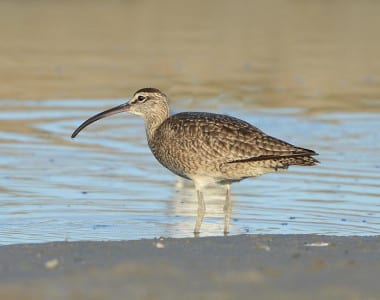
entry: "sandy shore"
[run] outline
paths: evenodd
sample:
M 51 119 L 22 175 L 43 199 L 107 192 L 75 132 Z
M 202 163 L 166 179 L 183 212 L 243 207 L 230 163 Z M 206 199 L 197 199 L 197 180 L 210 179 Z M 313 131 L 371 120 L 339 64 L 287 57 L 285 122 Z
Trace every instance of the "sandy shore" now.
M 138 241 L 103 242 L 65 242 L 0 246 L 0 299 L 126 299 L 167 299 L 249 299 L 254 294 L 256 299 L 380 299 L 380 289 L 378 278 L 380 271 L 380 237 L 343 237 L 308 235 L 242 235 L 229 237 L 142 240 Z
M 185 4 L 174 0 L 158 1 L 55 1 L 40 0 L 36 1 L 0 1 L 0 35 L 4 42 L 0 49 L 0 99 L 44 99 L 127 98 L 137 89 L 146 86 L 155 86 L 167 92 L 171 99 L 192 99 L 196 101 L 218 97 L 235 101 L 254 102 L 255 107 L 300 107 L 312 112 L 341 111 L 379 111 L 376 100 L 379 94 L 378 76 L 380 68 L 379 52 L 380 44 L 378 37 L 380 3 L 375 1 L 334 1 L 328 5 L 323 1 L 300 2 L 276 1 L 192 1 Z

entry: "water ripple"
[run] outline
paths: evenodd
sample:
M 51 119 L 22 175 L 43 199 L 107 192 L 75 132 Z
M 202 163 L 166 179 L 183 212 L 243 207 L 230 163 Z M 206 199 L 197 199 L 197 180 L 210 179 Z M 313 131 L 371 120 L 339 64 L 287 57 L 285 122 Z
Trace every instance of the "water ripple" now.
M 74 140 L 70 139 L 71 131 L 93 113 L 120 103 L 121 99 L 87 100 L 70 100 L 22 101 L 2 100 L 0 136 L 1 151 L 0 170 L 0 244 L 65 240 L 105 240 L 134 239 L 163 236 L 191 236 L 196 214 L 196 197 L 192 184 L 172 175 L 155 161 L 147 146 L 142 120 L 129 116 L 111 118 L 87 128 Z M 308 233 L 346 235 L 371 235 L 380 233 L 380 184 L 379 135 L 380 121 L 377 114 L 325 114 L 306 119 L 298 109 L 292 110 L 235 111 L 234 115 L 239 116 L 255 124 L 266 132 L 298 145 L 318 150 L 322 164 L 313 168 L 293 167 L 287 173 L 270 174 L 233 185 L 233 209 L 232 234 L 245 233 L 281 233 L 285 234 Z M 223 191 L 212 187 L 206 192 L 207 210 L 202 235 L 222 235 L 222 223 Z M 232 111 L 222 103 L 220 111 Z

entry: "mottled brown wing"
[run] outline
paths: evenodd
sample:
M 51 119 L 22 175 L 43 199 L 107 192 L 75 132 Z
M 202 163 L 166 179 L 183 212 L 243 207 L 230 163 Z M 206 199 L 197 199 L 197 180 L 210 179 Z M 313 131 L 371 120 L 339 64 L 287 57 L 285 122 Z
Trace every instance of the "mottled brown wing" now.
M 267 135 L 259 129 L 252 125 L 239 119 L 224 115 L 208 113 L 191 113 L 187 112 L 178 114 L 170 117 L 166 125 L 167 129 L 167 134 L 171 135 L 171 140 L 177 140 L 179 148 L 185 147 L 187 148 L 191 147 L 193 151 L 197 151 L 200 157 L 204 156 L 209 160 L 217 161 L 222 163 L 276 158 L 281 157 L 309 155 L 317 155 L 314 151 L 297 147 L 273 137 Z

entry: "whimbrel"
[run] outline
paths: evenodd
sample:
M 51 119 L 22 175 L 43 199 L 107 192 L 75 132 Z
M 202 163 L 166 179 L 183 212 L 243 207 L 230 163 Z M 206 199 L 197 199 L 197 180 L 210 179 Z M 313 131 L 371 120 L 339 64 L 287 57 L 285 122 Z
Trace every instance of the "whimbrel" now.
M 205 204 L 202 190 L 207 186 L 213 184 L 225 185 L 226 190 L 226 198 L 224 208 L 224 232 L 228 233 L 232 206 L 230 188 L 231 183 L 238 182 L 246 178 L 253 177 L 287 168 L 292 165 L 309 166 L 315 165 L 318 161 L 312 157 L 319 154 L 311 150 L 295 146 L 266 134 L 256 127 L 242 120 L 226 115 L 204 112 L 183 112 L 170 116 L 167 96 L 158 89 L 154 88 L 144 88 L 137 91 L 130 101 L 97 114 L 82 123 L 73 133 L 71 137 L 75 138 L 81 130 L 90 124 L 100 119 L 117 113 L 126 112 L 143 116 L 148 144 L 153 154 L 162 165 L 177 175 L 193 181 L 196 189 L 198 201 L 198 207 L 194 233 L 199 233 L 205 212 Z

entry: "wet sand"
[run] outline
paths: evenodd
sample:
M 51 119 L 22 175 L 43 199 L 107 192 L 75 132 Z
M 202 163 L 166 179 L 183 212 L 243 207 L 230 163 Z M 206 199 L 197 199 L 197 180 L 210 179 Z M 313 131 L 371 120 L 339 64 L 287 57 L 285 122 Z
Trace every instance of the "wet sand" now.
M 380 289 L 378 282 L 378 275 L 380 271 L 380 237 L 346 237 L 307 235 L 239 235 L 241 236 L 174 239 L 160 239 L 133 241 L 107 242 L 65 242 L 0 246 L 0 299 L 107 299 L 209 299 L 261 299 L 379 299 Z
M 378 57 L 380 46 L 378 36 L 380 3 L 375 1 L 333 1 L 327 5 L 325 1 L 233 1 L 191 1 L 185 5 L 174 0 L 136 2 L 112 0 L 108 1 L 1 1 L 0 6 L 0 35 L 5 42 L 0 47 L 0 99 L 126 98 L 143 86 L 156 86 L 169 94 L 172 99 L 190 98 L 201 101 L 210 97 L 226 98 L 231 101 L 248 102 L 255 101 L 255 107 L 300 107 L 312 112 L 341 111 L 379 111 L 378 100 L 380 63 Z

